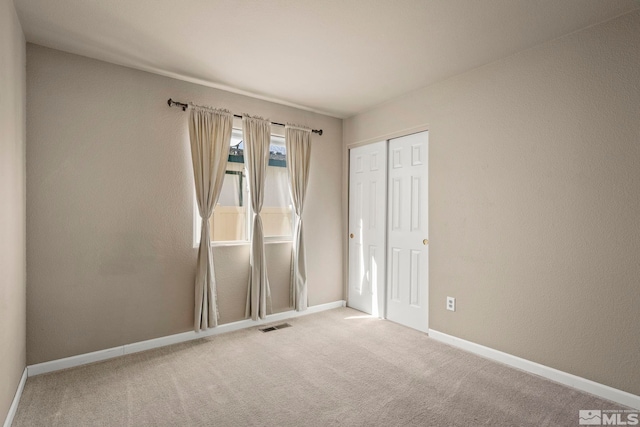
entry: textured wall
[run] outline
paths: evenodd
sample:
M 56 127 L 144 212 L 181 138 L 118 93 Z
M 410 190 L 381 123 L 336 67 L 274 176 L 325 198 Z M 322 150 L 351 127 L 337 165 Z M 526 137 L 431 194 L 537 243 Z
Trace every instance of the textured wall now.
M 635 12 L 550 42 L 391 101 L 344 122 L 344 141 L 347 145 L 427 125 L 430 132 L 430 328 L 640 395 L 640 184 L 640 12 Z M 445 296 L 457 297 L 457 312 L 445 311 Z
M 0 0 L 0 422 L 4 421 L 16 391 L 25 366 L 26 356 L 26 328 L 25 227 L 25 85 L 25 40 L 11 0 Z
M 290 122 L 324 129 L 324 136 L 313 136 L 311 173 L 305 217 L 308 247 L 309 303 L 314 305 L 342 299 L 341 202 L 341 175 L 342 125 L 340 120 L 29 44 L 27 48 L 27 111 L 28 123 L 27 172 L 28 310 L 27 333 L 28 363 L 32 364 L 162 336 L 192 330 L 194 289 L 193 283 L 197 250 L 192 247 L 193 187 L 186 112 L 166 106 L 168 98 L 227 108 L 236 113 L 249 112 L 283 123 Z M 221 323 L 244 319 L 248 273 L 249 252 L 247 244 L 214 249 Z M 270 244 L 267 250 L 275 311 L 288 310 L 290 244 Z

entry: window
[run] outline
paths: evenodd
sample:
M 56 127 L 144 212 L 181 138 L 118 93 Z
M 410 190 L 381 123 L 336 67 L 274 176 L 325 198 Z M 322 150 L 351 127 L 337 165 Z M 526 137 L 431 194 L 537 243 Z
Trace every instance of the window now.
M 266 175 L 264 201 L 261 213 L 264 234 L 266 238 L 279 239 L 290 239 L 292 235 L 293 221 L 293 212 L 288 185 L 288 175 L 286 165 L 286 150 L 284 137 L 271 135 L 270 156 Z
M 234 129 L 232 133 L 228 165 L 219 200 L 211 219 L 211 241 L 216 242 L 248 242 L 253 219 L 253 213 L 251 207 L 250 190 L 247 178 L 247 173 L 244 163 L 244 148 L 242 130 Z M 286 164 L 286 150 L 284 138 L 279 136 L 271 135 L 270 156 L 266 175 L 264 201 L 261 213 L 264 234 L 266 240 L 291 240 L 293 225 L 293 211 L 288 186 L 288 178 Z M 199 240 L 199 230 L 197 230 L 197 237 Z

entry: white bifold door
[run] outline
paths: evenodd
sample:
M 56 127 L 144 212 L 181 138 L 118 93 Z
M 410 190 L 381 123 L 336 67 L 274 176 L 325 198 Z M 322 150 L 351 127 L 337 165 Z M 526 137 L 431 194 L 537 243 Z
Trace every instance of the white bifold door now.
M 428 331 L 428 165 L 428 132 L 422 132 L 389 141 L 388 172 L 388 232 L 387 255 L 387 287 L 386 318 L 395 322 L 426 332 Z
M 385 243 L 386 227 L 386 164 L 387 142 L 382 141 L 350 150 L 349 216 L 349 280 L 348 305 L 363 312 L 383 317 L 385 286 L 385 267 L 386 247 Z
M 350 150 L 349 215 L 349 285 L 348 306 L 426 332 L 428 328 L 428 132 L 421 132 L 416 134 L 368 145 Z

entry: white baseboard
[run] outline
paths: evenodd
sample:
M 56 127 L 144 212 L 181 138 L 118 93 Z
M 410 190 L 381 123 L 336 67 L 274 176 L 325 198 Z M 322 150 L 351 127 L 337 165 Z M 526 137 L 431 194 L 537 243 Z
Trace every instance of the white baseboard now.
M 248 328 L 327 310 L 346 306 L 346 301 L 340 300 L 334 302 L 312 306 L 304 311 L 297 311 L 293 310 L 269 315 L 264 319 L 256 321 L 248 319 L 222 325 L 199 332 L 192 331 L 129 344 L 97 351 L 27 366 L 28 377 L 56 371 L 134 353 L 165 346 Z
M 293 310 L 269 315 L 264 319 L 260 319 L 256 321 L 248 319 L 222 325 L 203 331 L 198 332 L 192 331 L 140 342 L 124 345 L 124 354 L 130 354 L 151 349 L 197 339 L 212 336 L 248 328 L 314 313 L 345 306 L 347 301 L 340 300 L 340 301 L 308 307 L 306 311 L 295 311 Z
M 553 381 L 632 408 L 640 410 L 640 396 L 636 395 L 605 385 L 562 371 L 543 365 L 506 353 L 430 329 L 428 334 L 431 338 L 492 360 L 535 374 Z
M 108 359 L 124 355 L 124 351 L 123 346 L 116 347 L 92 352 L 55 360 L 27 366 L 28 375 L 30 377 L 37 375 L 60 370 Z
M 14 418 L 16 413 L 27 378 L 28 374 L 27 368 L 25 367 L 12 402 L 7 415 L 4 422 L 3 427 L 11 427 Z

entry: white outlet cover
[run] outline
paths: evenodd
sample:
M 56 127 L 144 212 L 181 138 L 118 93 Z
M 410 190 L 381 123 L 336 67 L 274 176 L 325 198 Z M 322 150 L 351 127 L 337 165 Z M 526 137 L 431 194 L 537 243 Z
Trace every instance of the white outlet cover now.
M 455 311 L 455 298 L 451 297 L 447 297 L 447 301 L 446 306 L 447 310 L 454 311 Z

